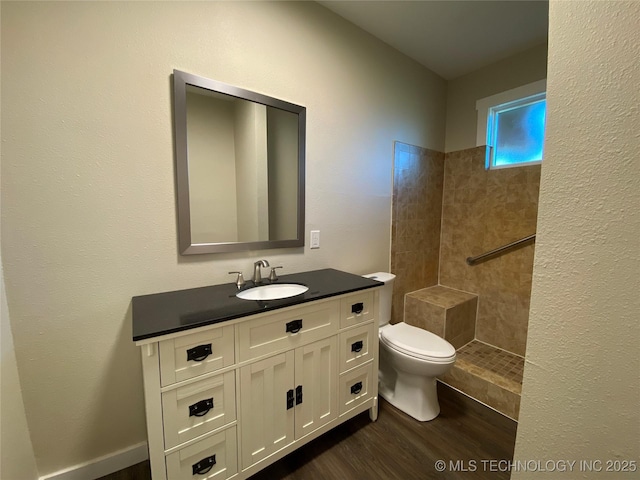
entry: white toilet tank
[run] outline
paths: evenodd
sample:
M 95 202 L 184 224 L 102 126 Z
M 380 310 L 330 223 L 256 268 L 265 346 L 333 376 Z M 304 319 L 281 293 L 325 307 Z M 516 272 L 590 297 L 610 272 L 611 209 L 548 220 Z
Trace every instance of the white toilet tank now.
M 382 282 L 385 284 L 380 291 L 380 301 L 379 324 L 380 327 L 388 324 L 391 318 L 391 311 L 393 291 L 393 286 L 395 275 L 391 273 L 383 272 L 374 273 L 363 275 L 363 277 L 370 278 Z

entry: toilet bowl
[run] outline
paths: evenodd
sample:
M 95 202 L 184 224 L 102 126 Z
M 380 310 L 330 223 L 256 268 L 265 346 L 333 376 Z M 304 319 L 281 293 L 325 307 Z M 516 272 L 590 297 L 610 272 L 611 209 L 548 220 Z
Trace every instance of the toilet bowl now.
M 379 392 L 380 396 L 399 409 L 420 421 L 426 421 L 434 419 L 440 411 L 437 395 L 436 377 L 445 373 L 452 367 L 456 358 L 455 348 L 448 342 L 434 333 L 401 322 L 393 325 L 388 324 L 391 317 L 391 302 L 395 275 L 389 273 L 380 272 L 364 276 L 386 283 L 380 292 L 379 317 Z
M 427 421 L 436 418 L 440 411 L 437 395 L 436 377 L 445 374 L 455 362 L 456 356 L 454 347 L 442 338 L 428 331 L 402 323 L 384 326 L 379 330 L 380 347 L 379 394 L 392 405 L 420 421 Z

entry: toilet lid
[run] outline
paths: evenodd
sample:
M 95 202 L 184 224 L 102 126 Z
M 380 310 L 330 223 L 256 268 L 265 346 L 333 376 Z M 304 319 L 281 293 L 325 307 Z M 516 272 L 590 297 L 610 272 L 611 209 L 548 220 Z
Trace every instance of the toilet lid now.
M 444 339 L 429 331 L 400 322 L 394 325 L 389 325 L 380 330 L 381 337 L 387 345 L 408 355 L 413 356 L 418 358 L 443 360 L 455 357 L 456 352 L 453 346 Z

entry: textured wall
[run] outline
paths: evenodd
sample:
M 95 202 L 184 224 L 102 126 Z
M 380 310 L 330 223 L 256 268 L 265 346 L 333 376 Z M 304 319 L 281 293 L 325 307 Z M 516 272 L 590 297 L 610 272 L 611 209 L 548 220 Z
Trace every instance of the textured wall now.
M 241 269 L 249 276 L 251 263 L 261 257 L 284 267 L 282 274 L 330 266 L 360 274 L 389 269 L 393 142 L 397 140 L 442 151 L 444 147 L 445 81 L 314 2 L 2 2 L 2 249 L 8 302 L 27 419 L 40 473 L 44 475 L 133 445 L 146 439 L 139 353 L 131 340 L 131 296 L 232 281 L 227 271 Z M 306 230 L 321 229 L 321 248 L 179 257 L 177 245 L 170 73 L 175 68 L 307 106 Z
M 444 153 L 396 142 L 394 154 L 394 173 L 391 254 L 391 271 L 395 276 L 392 310 L 392 324 L 403 320 L 405 294 L 419 289 L 437 284 L 440 243 L 440 234 L 444 165 Z
M 466 264 L 466 258 L 480 254 L 532 234 L 536 232 L 536 226 L 540 171 L 540 165 L 492 170 L 485 170 L 485 146 L 449 153 L 445 157 L 444 191 L 442 220 L 442 245 L 440 253 L 440 284 L 479 295 L 475 338 L 518 355 L 524 355 L 526 346 L 534 246 L 529 245 L 496 258 L 471 266 Z
M 632 460 L 640 463 L 640 373 L 639 275 L 640 201 L 640 62 L 640 2 L 569 2 L 552 0 L 550 6 L 550 27 L 547 134 L 541 181 L 539 216 L 523 394 L 515 453 L 515 460 L 554 459 L 601 461 L 602 472 L 576 472 L 566 478 L 637 478 L 637 473 L 604 472 L 607 460 Z M 513 474 L 513 479 L 532 479 L 530 472 Z

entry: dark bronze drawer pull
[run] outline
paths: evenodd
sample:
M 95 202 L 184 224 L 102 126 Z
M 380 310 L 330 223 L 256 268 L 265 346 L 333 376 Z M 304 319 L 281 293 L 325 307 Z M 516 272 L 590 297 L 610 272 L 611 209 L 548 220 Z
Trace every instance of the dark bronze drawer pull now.
M 286 402 L 287 410 L 293 408 L 294 406 L 294 391 L 295 390 L 291 389 L 286 392 Z
M 303 399 L 302 386 L 300 385 L 298 386 L 297 386 L 295 391 L 296 401 L 295 400 L 296 405 L 298 405 L 302 403 Z
M 299 320 L 294 320 L 287 323 L 286 326 L 286 333 L 298 333 L 302 328 L 302 319 L 297 319 Z
M 355 352 L 357 353 L 363 350 L 363 341 L 358 341 L 351 344 L 351 352 Z
M 204 475 L 210 471 L 216 463 L 216 456 L 215 454 L 211 456 L 203 459 L 196 463 L 192 465 L 192 475 Z
M 210 410 L 214 408 L 213 397 L 208 399 L 202 400 L 194 404 L 189 406 L 189 416 L 194 416 L 201 417 L 207 414 Z
M 354 304 L 352 306 L 351 312 L 356 314 L 357 315 L 362 313 L 364 309 L 364 306 L 362 302 Z
M 187 350 L 187 361 L 198 361 L 196 362 L 202 361 L 212 354 L 212 344 L 208 343 L 210 344 L 200 345 Z
M 350 389 L 351 393 L 352 394 L 356 395 L 360 393 L 362 390 L 362 382 L 357 382 L 356 384 L 352 385 Z

